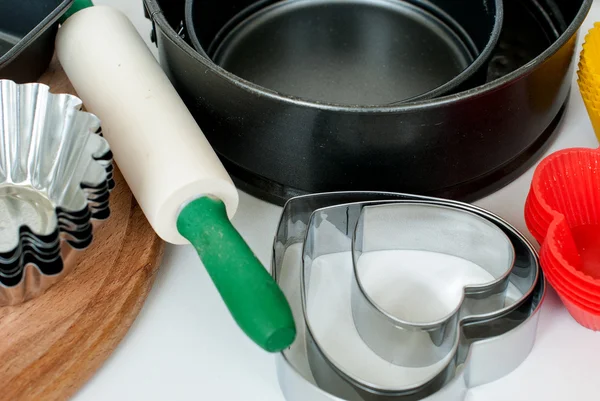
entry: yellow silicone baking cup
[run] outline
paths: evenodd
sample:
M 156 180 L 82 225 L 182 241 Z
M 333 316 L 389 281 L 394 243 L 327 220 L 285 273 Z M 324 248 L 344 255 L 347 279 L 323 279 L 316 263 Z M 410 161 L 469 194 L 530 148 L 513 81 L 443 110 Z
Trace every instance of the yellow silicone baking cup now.
M 594 130 L 597 137 L 600 142 L 600 24 L 598 21 L 591 30 L 587 33 L 580 56 L 579 67 L 577 72 L 578 78 L 577 82 Z

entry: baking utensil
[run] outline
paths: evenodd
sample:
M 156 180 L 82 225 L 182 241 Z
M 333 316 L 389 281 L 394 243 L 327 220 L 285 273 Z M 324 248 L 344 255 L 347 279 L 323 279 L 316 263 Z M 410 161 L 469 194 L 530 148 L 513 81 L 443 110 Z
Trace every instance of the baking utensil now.
M 600 196 L 600 151 L 593 149 L 576 148 L 562 150 L 554 153 L 542 161 L 536 169 L 526 203 L 525 216 L 527 225 L 532 234 L 541 245 L 540 255 L 542 266 L 551 285 L 555 288 L 561 299 L 573 317 L 582 325 L 593 330 L 600 330 L 600 282 L 597 277 L 600 273 L 599 234 L 600 221 L 598 221 L 597 200 Z
M 525 217 L 527 225 L 532 234 L 541 245 L 540 256 L 542 265 L 550 283 L 554 287 L 572 316 L 581 324 L 589 329 L 600 330 L 600 283 L 596 278 L 598 274 L 598 232 L 597 199 L 600 195 L 600 174 L 598 170 L 600 159 L 600 151 L 593 149 L 574 148 L 558 151 L 544 159 L 536 169 L 526 204 Z
M 109 181 L 107 167 L 110 162 L 110 150 L 105 140 L 97 132 L 101 123 L 97 117 L 81 110 L 82 102 L 73 95 L 50 93 L 48 86 L 41 84 L 19 84 L 9 80 L 0 80 L 0 213 L 2 220 L 0 231 L 0 299 L 11 306 L 39 295 L 56 282 L 56 277 L 62 274 L 71 249 L 85 249 L 92 241 L 92 214 L 98 206 L 99 195 L 103 198 L 102 207 L 108 212 Z M 61 246 L 61 240 L 70 246 Z M 95 188 L 91 193 L 87 188 Z
M 472 1 L 464 4 L 435 0 L 427 2 L 408 0 L 343 0 L 295 0 L 289 1 L 271 0 L 254 2 L 227 21 L 214 20 L 215 5 L 205 1 L 187 0 L 185 6 L 185 20 L 187 33 L 195 49 L 229 72 L 245 80 L 288 96 L 313 102 L 322 102 L 346 105 L 381 105 L 435 97 L 485 83 L 488 63 L 499 36 L 503 17 L 502 1 L 498 0 Z M 223 28 L 214 36 L 218 23 Z
M 96 6 L 83 9 L 66 20 L 57 36 L 57 55 L 67 75 L 88 108 L 103 120 L 103 133 L 110 144 L 121 170 L 151 225 L 164 240 L 176 244 L 192 243 L 236 322 L 250 338 L 267 351 L 279 351 L 289 346 L 295 337 L 295 327 L 289 306 L 282 292 L 228 220 L 236 210 L 238 199 L 237 191 L 200 129 L 131 22 L 121 12 L 109 7 Z
M 47 68 L 54 52 L 54 40 L 58 26 L 58 19 L 72 4 L 74 0 L 28 0 L 24 1 L 0 0 L 0 79 L 10 79 L 20 83 L 36 81 Z
M 273 273 L 291 301 L 298 323 L 304 320 L 306 298 L 300 296 L 303 292 L 294 278 L 301 272 L 300 252 L 293 252 L 295 246 L 302 246 L 310 252 L 310 243 L 319 239 L 309 232 L 317 225 L 328 234 L 329 242 L 322 241 L 323 252 L 338 255 L 343 248 L 349 253 L 354 229 L 363 208 L 378 205 L 394 207 L 417 203 L 440 206 L 475 214 L 492 222 L 509 237 L 516 254 L 515 266 L 510 277 L 511 297 L 507 296 L 505 309 L 482 319 L 467 319 L 460 325 L 462 341 L 458 342 L 450 357 L 439 364 L 434 365 L 419 376 L 429 378 L 422 382 L 397 383 L 396 388 L 377 388 L 372 383 L 358 382 L 347 371 L 343 374 L 336 362 L 328 357 L 328 350 L 319 347 L 317 338 L 308 321 L 306 333 L 300 330 L 298 339 L 289 350 L 284 351 L 278 361 L 280 383 L 287 399 L 292 400 L 362 400 L 389 399 L 416 400 L 430 395 L 432 400 L 463 400 L 468 388 L 496 380 L 511 371 L 523 361 L 533 345 L 537 323 L 539 306 L 544 292 L 544 282 L 538 267 L 537 255 L 526 239 L 508 224 L 490 213 L 476 207 L 456 202 L 411 195 L 366 192 L 362 193 L 334 193 L 305 196 L 292 199 L 285 206 L 274 244 Z M 495 364 L 483 363 L 489 358 L 494 358 Z M 343 333 L 340 328 L 335 331 L 338 339 Z M 403 376 L 414 377 L 413 373 L 407 371 Z M 505 352 L 508 347 L 516 352 Z M 308 346 L 304 350 L 304 340 Z
M 580 91 L 597 137 L 600 139 L 600 99 L 599 95 L 600 83 L 600 55 L 598 51 L 600 40 L 600 23 L 595 23 L 593 28 L 588 31 L 580 55 L 579 68 L 577 72 L 578 76 L 578 83 Z
M 576 34 L 591 5 L 591 0 L 505 0 L 503 29 L 488 68 L 488 84 L 446 97 L 392 106 L 342 106 L 293 98 L 262 87 L 234 75 L 200 54 L 191 46 L 184 22 L 184 0 L 144 0 L 147 14 L 152 21 L 161 64 L 239 188 L 263 199 L 280 204 L 298 194 L 343 190 L 384 190 L 417 193 L 466 200 L 476 199 L 505 185 L 527 169 L 545 149 L 562 115 L 570 90 Z M 216 3 L 211 10 L 210 26 L 201 27 L 205 43 L 210 43 L 227 22 L 255 1 L 238 0 L 225 3 Z
M 471 213 L 442 206 L 416 203 L 405 203 L 363 207 L 361 211 L 352 237 L 353 269 L 351 298 L 353 317 L 357 331 L 364 342 L 381 358 L 399 366 L 416 367 L 430 366 L 445 358 L 452 349 L 458 334 L 456 328 L 459 321 L 467 316 L 483 315 L 495 312 L 503 308 L 510 274 L 514 264 L 514 249 L 508 237 L 496 225 L 481 217 Z M 421 251 L 449 255 L 469 261 L 480 267 L 485 278 L 477 277 L 467 278 L 463 283 L 460 301 L 432 316 L 422 313 L 418 316 L 404 311 L 399 315 L 383 307 L 370 295 L 363 283 L 363 278 L 374 268 L 370 262 L 373 257 L 390 250 L 402 250 Z M 304 270 L 309 271 L 314 260 L 321 254 L 331 253 L 331 246 L 322 244 L 327 241 L 327 229 L 319 236 L 324 220 L 336 223 L 329 209 L 315 211 L 310 221 L 304 253 Z M 419 287 L 427 292 L 427 283 L 423 284 L 428 272 L 413 271 L 403 275 L 406 287 Z M 305 280 L 303 284 L 306 300 L 309 295 L 309 282 Z M 443 272 L 452 278 L 452 267 Z
M 431 330 L 429 342 L 424 336 L 399 339 L 406 341 L 405 348 L 418 347 L 415 353 L 431 353 L 437 351 L 437 359 L 430 358 L 429 374 L 407 385 L 403 383 L 392 387 L 380 387 L 353 375 L 342 365 L 338 365 L 335 360 L 329 357 L 326 349 L 320 343 L 312 325 L 307 310 L 308 301 L 305 296 L 303 303 L 308 336 L 307 356 L 312 373 L 321 388 L 331 393 L 351 400 L 374 399 L 421 399 L 436 392 L 449 380 L 453 377 L 457 366 L 461 365 L 467 352 L 469 341 L 464 339 L 463 335 L 448 333 L 444 336 L 436 335 L 444 332 L 440 330 Z M 305 245 L 306 250 L 310 241 L 313 224 L 338 227 L 355 227 L 356 217 L 362 215 L 360 210 L 364 205 L 359 204 L 348 206 L 344 205 L 316 210 L 310 220 Z M 491 304 L 489 307 L 497 306 L 497 310 L 488 310 L 487 314 L 477 317 L 477 310 L 469 311 L 470 304 L 468 299 L 462 307 L 462 313 L 449 320 L 446 329 L 451 331 L 457 330 L 468 322 L 484 321 L 488 324 L 498 324 L 495 318 L 504 316 L 520 306 L 512 304 L 503 310 L 504 302 L 499 303 L 497 297 L 504 293 L 495 291 L 490 297 Z M 537 271 L 528 265 L 529 270 L 523 270 L 522 266 L 515 267 L 512 283 L 520 287 L 520 292 L 525 299 L 535 284 Z M 361 334 L 356 316 L 363 311 L 357 310 L 355 291 L 352 295 L 352 313 L 357 331 Z M 348 252 L 348 241 L 337 240 L 338 248 L 334 250 L 329 244 L 329 250 L 338 253 L 344 250 L 344 241 Z M 316 214 L 327 215 L 327 219 L 315 219 Z M 383 331 L 380 338 L 386 337 L 390 331 Z M 480 294 L 484 303 L 486 292 Z M 305 272 L 307 267 L 305 258 L 304 266 Z M 431 345 L 439 345 L 438 350 Z M 437 360 L 442 361 L 440 365 L 436 364 Z M 390 205 L 390 207 L 398 207 L 401 205 Z M 323 220 L 324 220 L 331 224 L 324 224 Z M 506 289 L 501 287 L 497 290 Z

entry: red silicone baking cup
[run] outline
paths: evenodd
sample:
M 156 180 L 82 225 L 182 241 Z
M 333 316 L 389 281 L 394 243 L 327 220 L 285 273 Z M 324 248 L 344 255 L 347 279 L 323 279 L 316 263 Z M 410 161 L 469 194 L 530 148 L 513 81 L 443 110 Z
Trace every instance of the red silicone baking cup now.
M 544 248 L 544 252 L 541 253 L 540 260 L 544 260 L 544 269 L 546 278 L 559 294 L 562 299 L 568 299 L 585 309 L 589 312 L 593 312 L 600 315 L 600 304 L 596 302 L 581 296 L 578 291 L 578 288 L 574 286 L 570 283 L 557 275 L 557 270 L 556 266 L 553 266 L 552 261 L 547 258 L 545 251 L 548 248 Z
M 600 313 L 600 307 L 592 307 L 579 301 L 574 299 L 567 295 L 563 286 L 565 284 L 558 281 L 557 282 L 550 272 L 550 274 L 544 273 L 546 278 L 556 291 L 565 307 L 574 319 L 580 324 L 585 327 L 596 331 L 600 331 L 600 326 L 598 316 Z M 546 267 L 543 271 L 549 271 Z
M 598 324 L 598 311 L 590 308 L 559 293 L 561 301 L 567 310 L 577 323 L 586 328 L 596 331 L 600 331 L 600 324 Z M 551 285 L 555 285 L 549 281 Z
M 600 150 L 576 148 L 557 152 L 549 156 L 540 163 L 535 172 L 525 207 L 525 221 L 532 234 L 541 245 L 540 256 L 541 265 L 550 282 L 573 317 L 582 325 L 594 330 L 600 330 Z

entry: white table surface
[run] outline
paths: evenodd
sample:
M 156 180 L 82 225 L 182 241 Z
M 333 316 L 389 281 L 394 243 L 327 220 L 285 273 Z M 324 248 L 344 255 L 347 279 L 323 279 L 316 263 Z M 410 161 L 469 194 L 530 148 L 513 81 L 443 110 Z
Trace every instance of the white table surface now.
M 167 246 L 163 263 L 144 307 L 125 338 L 99 371 L 74 397 L 75 401 L 137 400 L 144 401 L 223 400 L 234 401 L 284 401 L 275 376 L 274 357 L 262 351 L 245 337 L 233 322 L 191 246 Z M 543 306 L 535 347 L 526 361 L 516 370 L 501 380 L 470 390 L 468 401 L 542 400 L 551 401 L 600 399 L 600 334 L 581 328 L 566 311 L 551 289 Z M 281 209 L 240 192 L 241 202 L 234 223 L 265 265 L 269 266 L 272 240 Z M 569 107 L 560 127 L 560 132 L 549 152 L 568 147 L 598 147 L 573 76 L 574 83 Z M 528 235 L 523 217 L 523 209 L 533 170 L 529 170 L 511 185 L 476 203 L 500 215 Z M 142 0 L 95 0 L 95 4 L 109 4 L 121 9 L 129 16 L 156 55 L 156 47 L 149 42 L 150 23 L 143 17 Z M 600 2 L 596 1 L 583 27 L 582 34 L 600 17 Z

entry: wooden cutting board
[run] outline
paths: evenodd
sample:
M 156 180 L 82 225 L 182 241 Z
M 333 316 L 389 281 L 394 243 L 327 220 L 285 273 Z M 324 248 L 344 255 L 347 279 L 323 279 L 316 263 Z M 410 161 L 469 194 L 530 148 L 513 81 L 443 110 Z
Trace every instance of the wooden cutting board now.
M 139 208 L 120 172 L 116 168 L 115 175 L 116 186 L 110 197 L 111 217 L 103 223 L 95 234 L 92 246 L 81 253 L 74 271 L 39 297 L 19 306 L 0 308 L 0 400 L 14 401 L 23 400 L 66 400 L 76 392 L 94 373 L 108 357 L 125 335 L 141 308 L 151 287 L 163 254 L 164 244 L 156 235 Z M 50 86 L 53 93 L 75 93 L 58 62 L 54 59 L 49 69 L 40 80 Z

